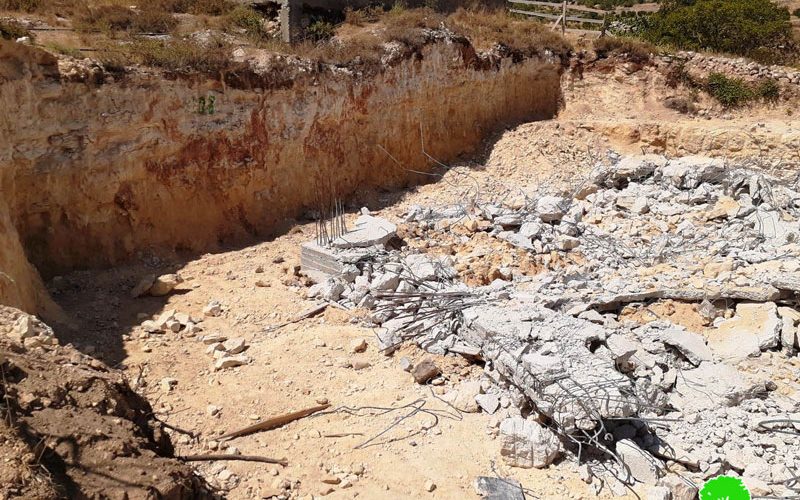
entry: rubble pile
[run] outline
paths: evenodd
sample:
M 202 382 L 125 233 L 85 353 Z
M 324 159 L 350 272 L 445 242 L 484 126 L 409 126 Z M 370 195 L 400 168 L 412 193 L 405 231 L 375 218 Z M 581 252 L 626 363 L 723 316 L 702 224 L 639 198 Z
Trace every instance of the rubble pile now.
M 721 474 L 741 476 L 754 494 L 781 495 L 791 493 L 800 449 L 800 389 L 797 379 L 776 381 L 757 362 L 796 355 L 799 346 L 800 240 L 800 192 L 766 175 L 707 157 L 668 158 L 650 155 L 621 158 L 611 153 L 612 168 L 599 168 L 569 195 L 538 193 L 516 208 L 490 204 L 442 209 L 411 207 L 405 222 L 430 239 L 465 244 L 481 233 L 537 256 L 550 265 L 533 274 L 509 267 L 487 286 L 469 287 L 458 279 L 463 257 L 449 242 L 450 255 L 393 244 L 386 235 L 355 248 L 316 248 L 341 266 L 308 290 L 310 296 L 370 310 L 384 352 L 410 338 L 433 354 L 457 353 L 484 361 L 485 379 L 470 397 L 499 427 L 502 455 L 511 466 L 546 467 L 562 453 L 573 454 L 586 465 L 606 460 L 585 477 L 620 494 L 637 481 L 679 498 L 705 479 Z M 694 331 L 655 314 L 646 322 L 625 314 L 664 300 L 692 303 L 703 325 Z

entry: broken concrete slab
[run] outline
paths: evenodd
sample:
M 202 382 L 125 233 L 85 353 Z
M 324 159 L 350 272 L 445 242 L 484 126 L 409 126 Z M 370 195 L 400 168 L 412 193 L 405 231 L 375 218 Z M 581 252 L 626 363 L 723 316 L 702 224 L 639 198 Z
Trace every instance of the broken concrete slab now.
M 777 307 L 775 303 L 769 302 L 762 304 L 755 304 L 739 303 L 736 308 L 736 315 L 732 318 L 721 323 L 718 328 L 707 333 L 708 344 L 714 354 L 725 361 L 734 362 L 739 362 L 751 356 L 756 356 L 763 350 L 772 348 L 778 345 L 783 324 L 777 314 Z
M 368 215 L 361 215 L 356 221 L 354 229 L 346 233 L 332 242 L 331 245 L 336 248 L 350 248 L 380 246 L 384 245 L 391 239 L 396 236 L 397 226 L 393 223 L 385 219 Z
M 616 370 L 613 360 L 597 356 L 588 349 L 591 339 L 607 338 L 608 332 L 601 326 L 544 308 L 539 304 L 520 299 L 500 306 L 480 306 L 464 310 L 465 326 L 460 333 L 463 339 L 482 349 L 484 359 L 492 362 L 495 369 L 534 402 L 542 413 L 553 419 L 567 433 L 577 428 L 589 430 L 595 427 L 597 417 L 623 417 L 635 414 L 638 400 L 633 395 L 631 380 Z
M 670 403 L 685 413 L 709 410 L 708 409 L 734 406 L 745 400 L 762 395 L 767 391 L 763 382 L 753 380 L 750 376 L 725 363 L 702 362 L 698 368 L 691 370 L 684 370 L 677 379 L 675 389 L 670 395 Z
M 412 277 L 418 280 L 427 281 L 434 280 L 440 277 L 451 277 L 455 276 L 455 272 L 452 267 L 452 259 L 446 256 L 435 256 L 423 254 L 412 254 L 405 257 L 404 261 L 408 271 Z
M 636 180 L 651 176 L 658 168 L 663 168 L 667 163 L 667 159 L 660 155 L 648 154 L 646 155 L 637 155 L 627 156 L 621 159 L 609 173 L 612 180 L 628 180 L 626 181 Z
M 500 425 L 501 449 L 501 455 L 507 464 L 513 467 L 528 468 L 543 468 L 548 466 L 561 454 L 562 446 L 558 437 L 554 432 L 532 420 L 519 417 L 512 417 L 504 420 Z
M 661 335 L 661 340 L 666 344 L 676 348 L 682 354 L 694 365 L 698 366 L 704 361 L 713 361 L 713 354 L 711 348 L 709 348 L 704 337 L 701 335 L 683 330 L 673 329 L 667 329 Z
M 664 464 L 649 453 L 643 450 L 631 439 L 622 439 L 616 443 L 616 450 L 617 454 L 626 468 L 627 478 L 627 482 L 633 483 L 633 480 L 649 485 L 655 486 L 658 480 L 664 473 Z
M 663 179 L 670 182 L 677 187 L 688 189 L 693 189 L 699 186 L 702 182 L 709 181 L 719 178 L 725 170 L 725 160 L 701 156 L 686 156 L 684 157 L 670 159 L 666 166 L 660 169 L 660 174 Z

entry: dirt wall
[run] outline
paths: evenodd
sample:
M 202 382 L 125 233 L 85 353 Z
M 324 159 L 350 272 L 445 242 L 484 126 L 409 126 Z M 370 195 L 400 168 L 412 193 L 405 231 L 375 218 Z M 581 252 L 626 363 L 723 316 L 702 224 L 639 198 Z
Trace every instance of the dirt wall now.
M 472 151 L 488 133 L 501 126 L 553 116 L 560 102 L 559 67 L 533 59 L 513 64 L 508 59 L 492 69 L 479 69 L 458 44 L 439 43 L 425 47 L 421 53 L 368 80 L 344 72 L 323 78 L 304 78 L 288 88 L 273 90 L 235 90 L 215 81 L 192 81 L 135 75 L 117 83 L 96 84 L 35 76 L 37 64 L 6 51 L 0 58 L 5 82 L 0 89 L 0 107 L 16 111 L 0 116 L 0 185 L 10 218 L 28 258 L 46 277 L 72 268 L 116 264 L 144 249 L 202 251 L 215 248 L 218 244 L 248 237 L 263 237 L 287 219 L 313 206 L 317 185 L 329 185 L 341 198 L 364 186 L 397 187 L 420 179 L 406 169 L 427 170 L 431 163 L 422 150 L 443 162 Z M 199 113 L 199 97 L 215 96 L 213 114 Z M 0 253 L 0 270 L 22 257 L 16 251 L 13 257 Z M 0 287 L 0 303 L 15 293 Z M 14 304 L 31 311 L 28 301 Z

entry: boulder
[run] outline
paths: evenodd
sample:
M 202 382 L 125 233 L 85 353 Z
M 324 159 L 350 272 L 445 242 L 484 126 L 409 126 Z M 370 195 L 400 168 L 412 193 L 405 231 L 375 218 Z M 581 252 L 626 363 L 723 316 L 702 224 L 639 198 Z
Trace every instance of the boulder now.
M 418 384 L 424 384 L 438 375 L 442 372 L 437 365 L 430 359 L 424 359 L 413 368 L 411 372 L 414 379 Z
M 249 362 L 249 358 L 244 355 L 236 355 L 232 356 L 225 356 L 217 359 L 214 365 L 215 370 L 220 370 L 244 365 Z
M 532 420 L 515 417 L 504 419 L 500 426 L 501 446 L 501 455 L 508 465 L 513 467 L 530 468 L 544 468 L 551 464 L 560 454 L 562 450 L 561 442 L 554 432 Z
M 148 293 L 153 296 L 162 296 L 166 295 L 176 288 L 178 284 L 182 283 L 183 279 L 177 274 L 167 274 L 158 277 L 150 288 Z
M 139 282 L 130 292 L 130 296 L 133 298 L 137 298 L 144 295 L 148 292 L 155 282 L 157 276 L 150 274 L 142 278 Z

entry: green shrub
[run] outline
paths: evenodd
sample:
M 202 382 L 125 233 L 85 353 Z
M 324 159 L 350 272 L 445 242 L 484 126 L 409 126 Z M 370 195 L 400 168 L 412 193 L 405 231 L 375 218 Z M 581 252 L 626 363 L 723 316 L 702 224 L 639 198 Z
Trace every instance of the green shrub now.
M 29 37 L 33 40 L 33 36 L 29 30 L 19 23 L 15 21 L 6 21 L 0 20 L 0 38 L 12 40 L 16 40 L 23 37 Z
M 647 39 L 655 43 L 669 45 L 684 49 L 721 51 L 750 57 L 771 63 L 777 60 L 796 57 L 788 8 L 779 7 L 768 0 L 666 0 L 659 11 L 648 18 L 642 34 Z
M 749 85 L 740 78 L 732 78 L 720 73 L 711 73 L 707 79 L 706 88 L 709 94 L 722 104 L 726 108 L 734 108 L 739 107 L 754 99 L 756 95 Z
M 756 95 L 765 101 L 772 103 L 777 102 L 780 97 L 780 88 L 776 80 L 769 78 L 771 79 L 764 79 L 756 85 L 755 91 Z
M 323 41 L 332 38 L 335 33 L 335 27 L 331 22 L 323 20 L 316 20 L 309 25 L 306 29 L 306 34 L 312 41 Z
M 794 10 L 793 13 L 794 16 L 800 18 L 800 8 L 798 8 Z
M 248 36 L 255 38 L 262 38 L 265 34 L 263 27 L 263 19 L 260 13 L 251 8 L 243 6 L 238 6 L 226 15 L 228 27 L 244 30 Z

